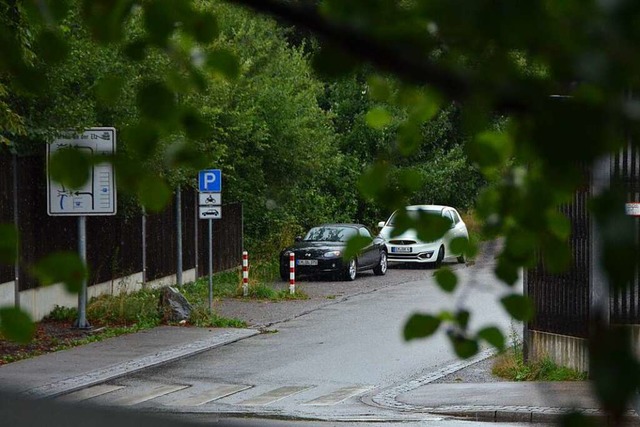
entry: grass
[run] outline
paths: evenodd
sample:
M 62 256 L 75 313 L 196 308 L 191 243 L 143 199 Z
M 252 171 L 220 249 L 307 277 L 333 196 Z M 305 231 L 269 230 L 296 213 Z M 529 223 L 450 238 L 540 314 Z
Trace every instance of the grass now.
M 242 276 L 242 270 L 235 270 L 214 274 L 212 281 L 213 299 L 226 298 L 234 298 L 276 301 L 298 299 L 308 299 L 308 295 L 297 285 L 295 295 L 290 295 L 289 289 L 277 289 L 273 284 L 279 282 L 279 266 L 277 261 L 258 261 L 249 265 L 248 297 L 243 297 Z M 194 282 L 186 284 L 180 287 L 180 292 L 194 305 L 202 304 L 206 306 L 208 302 L 209 288 L 209 277 L 202 277 Z
M 587 379 L 587 374 L 567 367 L 559 366 L 555 363 L 547 356 L 540 359 L 526 363 L 524 361 L 521 343 L 517 342 L 514 345 L 501 354 L 496 357 L 492 369 L 492 374 L 511 381 L 581 381 Z
M 48 331 L 35 338 L 29 345 L 13 347 L 5 346 L 5 351 L 0 354 L 0 365 L 50 352 L 57 351 L 147 329 L 166 324 L 158 307 L 161 289 L 144 289 L 133 292 L 123 292 L 117 295 L 105 295 L 91 299 L 87 304 L 87 320 L 95 329 L 85 333 L 73 332 L 71 326 L 77 317 L 77 309 L 57 306 L 43 321 L 43 325 L 48 321 Z M 234 270 L 217 273 L 213 277 L 213 299 L 232 298 L 247 300 L 257 300 L 280 301 L 309 298 L 298 286 L 295 295 L 290 295 L 288 285 L 284 290 L 279 280 L 279 267 L 277 262 L 255 262 L 250 267 L 249 295 L 244 298 L 242 286 L 242 270 Z M 194 307 L 186 324 L 199 327 L 247 327 L 246 322 L 239 319 L 223 317 L 209 310 L 209 293 L 208 276 L 179 287 L 180 291 Z M 0 345 L 4 337 L 0 335 Z

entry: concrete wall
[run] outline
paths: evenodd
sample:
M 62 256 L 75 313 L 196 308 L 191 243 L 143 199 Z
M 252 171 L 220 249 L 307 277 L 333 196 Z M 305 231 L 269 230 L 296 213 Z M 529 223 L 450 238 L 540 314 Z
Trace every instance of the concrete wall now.
M 541 359 L 547 356 L 557 364 L 575 369 L 579 371 L 588 372 L 588 353 L 587 340 L 579 338 L 537 331 L 531 330 L 529 332 L 530 341 L 528 346 L 529 352 L 529 360 L 533 361 Z
M 533 361 L 547 356 L 557 364 L 585 372 L 589 372 L 588 344 L 586 339 L 530 330 L 529 333 L 530 340 L 529 345 L 529 359 Z M 631 344 L 637 358 L 640 358 L 640 325 L 625 325 L 624 327 L 630 332 Z
M 51 312 L 56 305 L 66 307 L 77 307 L 78 301 L 77 294 L 68 293 L 62 284 L 55 284 L 50 286 L 20 291 L 20 302 L 22 310 L 30 314 L 34 321 L 39 321 Z M 142 273 L 137 273 L 119 279 L 94 285 L 88 288 L 88 299 L 102 295 L 116 295 L 126 292 L 133 292 L 143 288 L 142 279 Z M 0 283 L 0 307 L 14 306 L 14 282 Z M 145 288 L 154 288 L 176 284 L 176 275 L 171 275 L 156 280 L 147 282 Z M 183 272 L 183 283 L 195 281 L 196 277 L 196 269 Z

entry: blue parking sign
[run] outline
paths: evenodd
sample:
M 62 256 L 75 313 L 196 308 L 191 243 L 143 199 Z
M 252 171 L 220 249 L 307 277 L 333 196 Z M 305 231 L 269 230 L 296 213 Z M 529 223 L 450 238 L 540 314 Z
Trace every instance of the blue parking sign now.
M 221 174 L 221 170 L 217 169 L 212 169 L 208 170 L 203 170 L 199 171 L 199 192 L 221 192 L 222 183 Z

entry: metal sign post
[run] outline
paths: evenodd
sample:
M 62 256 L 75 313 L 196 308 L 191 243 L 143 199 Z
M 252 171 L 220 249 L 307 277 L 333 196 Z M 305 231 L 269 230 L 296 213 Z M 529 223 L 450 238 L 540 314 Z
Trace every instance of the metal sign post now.
M 94 159 L 112 156 L 116 149 L 116 130 L 112 127 L 98 127 L 88 129 L 80 133 L 72 131 L 66 132 L 47 146 L 47 211 L 50 216 L 78 216 L 78 252 L 82 261 L 86 266 L 86 216 L 115 215 L 117 210 L 115 175 L 112 163 L 106 160 L 101 162 Z M 58 150 L 73 149 L 80 150 L 93 158 L 88 180 L 83 187 L 75 189 L 68 188 L 52 179 L 49 173 L 49 167 L 50 159 Z M 92 328 L 86 318 L 87 290 L 87 280 L 84 278 L 78 297 L 78 317 L 73 327 L 81 329 L 87 329 Z
M 208 279 L 209 291 L 208 295 L 209 309 L 210 314 L 212 312 L 213 302 L 213 244 L 212 246 L 213 238 L 213 220 L 209 218 L 208 223 L 208 236 L 209 240 L 208 265 Z
M 80 329 L 89 329 L 91 326 L 86 318 L 87 290 L 87 281 L 85 277 L 82 281 L 81 289 L 78 295 L 78 317 L 73 326 Z M 78 245 L 78 251 L 82 261 L 86 266 L 86 216 L 80 216 L 78 219 L 78 234 L 79 238 Z
M 213 303 L 213 220 L 222 218 L 221 200 L 222 180 L 221 170 L 217 169 L 201 170 L 198 177 L 199 187 L 199 219 L 208 219 L 209 235 L 209 257 L 208 261 L 209 287 L 209 312 L 212 313 Z

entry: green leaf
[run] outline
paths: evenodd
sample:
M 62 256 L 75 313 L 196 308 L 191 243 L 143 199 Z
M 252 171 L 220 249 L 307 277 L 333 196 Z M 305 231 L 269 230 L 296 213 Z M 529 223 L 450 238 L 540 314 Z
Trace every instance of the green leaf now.
M 450 293 L 454 291 L 457 285 L 458 281 L 456 274 L 452 272 L 449 268 L 444 267 L 437 270 L 434 274 L 437 282 L 441 289 L 445 291 Z
M 134 61 L 142 61 L 146 56 L 146 52 L 148 44 L 146 40 L 139 39 L 131 42 L 125 45 L 123 49 L 124 54 L 130 59 Z
M 78 254 L 74 252 L 57 252 L 48 255 L 37 263 L 32 269 L 32 273 L 38 278 L 42 285 L 46 286 L 58 283 L 64 283 L 68 291 L 76 293 L 80 291 L 83 280 L 87 280 L 88 272 L 87 268 L 80 258 Z
M 50 29 L 45 29 L 40 32 L 35 43 L 35 49 L 38 53 L 39 57 L 49 64 L 55 64 L 63 61 L 68 57 L 70 49 L 68 44 L 59 31 L 55 31 Z
M 503 350 L 505 346 L 505 338 L 500 329 L 496 327 L 491 326 L 482 329 L 477 333 L 478 337 L 486 341 L 494 347 L 499 350 Z
M 510 157 L 513 150 L 513 141 L 508 133 L 491 131 L 486 131 L 479 134 L 469 143 L 468 150 L 471 159 L 477 163 L 481 168 L 494 167 L 499 167 Z
M 519 278 L 518 267 L 511 262 L 507 260 L 503 257 L 499 257 L 498 264 L 495 269 L 495 273 L 498 278 L 510 286 L 513 286 Z
M 417 220 L 415 223 L 415 227 L 417 231 L 418 238 L 423 241 L 432 242 L 442 237 L 451 227 L 451 221 L 447 218 L 441 216 L 441 215 L 423 211 L 419 211 Z
M 390 83 L 385 79 L 379 76 L 372 76 L 368 78 L 369 95 L 372 100 L 381 102 L 385 102 L 391 97 L 392 91 Z
M 401 155 L 406 156 L 410 156 L 416 152 L 422 143 L 422 136 L 420 124 L 410 121 L 406 121 L 400 125 L 398 132 L 398 149 Z
M 217 49 L 208 53 L 207 64 L 208 69 L 215 75 L 225 78 L 232 81 L 238 78 L 240 74 L 240 64 L 236 55 L 230 49 Z
M 394 175 L 402 189 L 409 193 L 418 191 L 421 189 L 427 184 L 424 180 L 422 174 L 413 168 L 402 168 Z
M 427 314 L 420 314 L 416 313 L 409 318 L 404 328 L 404 340 L 409 341 L 415 339 L 428 337 L 434 334 L 438 329 L 441 323 L 440 319 L 434 316 Z
M 368 125 L 372 128 L 377 130 L 381 130 L 388 126 L 391 122 L 392 118 L 390 113 L 383 107 L 375 107 L 369 111 L 366 115 L 366 121 Z
M 554 239 L 543 244 L 543 254 L 545 262 L 545 266 L 550 273 L 555 274 L 561 273 L 567 270 L 571 264 L 572 256 L 571 249 L 566 242 L 562 242 Z
M 149 119 L 161 122 L 169 120 L 175 115 L 176 107 L 176 98 L 174 93 L 164 84 L 160 82 L 147 82 L 139 89 L 137 96 L 137 104 L 142 114 Z
M 85 151 L 74 147 L 56 150 L 51 156 L 49 164 L 49 172 L 51 179 L 63 185 L 72 189 L 78 189 L 84 186 L 89 178 L 91 163 L 89 156 Z
M 219 29 L 216 17 L 211 13 L 204 12 L 200 13 L 193 13 L 195 15 L 189 24 L 189 29 L 198 43 L 209 43 L 218 37 Z
M 470 318 L 470 312 L 467 310 L 461 309 L 456 312 L 455 317 L 455 322 L 459 325 L 462 330 L 464 330 L 467 328 Z
M 35 334 L 36 328 L 29 315 L 17 308 L 12 307 L 8 308 L 0 308 L 0 333 L 9 340 L 23 344 L 29 343 L 33 338 Z
M 127 147 L 129 148 L 141 158 L 146 159 L 154 152 L 159 142 L 159 132 L 153 124 L 148 122 L 140 122 L 124 129 L 122 133 L 122 139 L 127 142 Z
M 479 350 L 479 346 L 477 341 L 473 339 L 468 338 L 459 334 L 450 334 L 449 337 L 452 344 L 455 352 L 457 356 L 463 359 L 467 359 L 477 354 Z
M 528 321 L 532 319 L 534 314 L 534 307 L 532 301 L 528 297 L 517 294 L 511 294 L 500 299 L 500 301 L 505 309 L 515 320 L 522 321 Z
M 350 259 L 356 257 L 361 251 L 372 243 L 372 239 L 369 237 L 357 235 L 358 236 L 351 237 L 347 242 L 343 257 L 345 259 Z
M 14 226 L 10 224 L 0 224 L 0 263 L 5 264 L 13 264 L 16 260 L 18 248 L 18 232 Z
M 144 3 L 145 9 L 144 24 L 149 36 L 150 41 L 160 46 L 165 46 L 169 36 L 174 30 L 177 16 L 172 7 L 174 2 L 167 0 L 156 0 Z
M 329 79 L 342 76 L 354 70 L 357 64 L 354 60 L 353 56 L 348 54 L 341 49 L 330 45 L 324 45 L 312 58 L 312 64 L 314 69 L 319 75 Z
M 122 77 L 114 75 L 107 75 L 97 81 L 95 88 L 95 92 L 97 100 L 109 106 L 116 104 L 122 93 L 125 82 Z
M 558 211 L 553 210 L 548 212 L 546 216 L 549 230 L 560 240 L 564 240 L 568 239 L 571 233 L 571 224 L 569 220 L 565 215 Z
M 94 38 L 101 43 L 108 43 L 118 41 L 122 39 L 124 32 L 123 30 L 124 22 L 131 11 L 133 4 L 133 0 L 83 0 L 82 5 L 82 13 L 84 18 L 84 22 L 90 29 Z
M 203 119 L 199 112 L 195 109 L 187 109 L 182 113 L 181 118 L 181 122 L 184 129 L 188 137 L 192 139 L 197 139 L 206 137 L 210 133 L 211 129 L 210 125 Z
M 164 209 L 170 201 L 172 196 L 172 191 L 162 178 L 156 176 L 146 175 L 140 182 L 138 186 L 138 197 L 141 203 L 148 212 L 158 212 Z
M 457 254 L 462 254 L 469 255 L 470 249 L 470 245 L 469 240 L 465 237 L 457 237 L 452 239 L 450 243 L 450 249 L 452 253 Z

